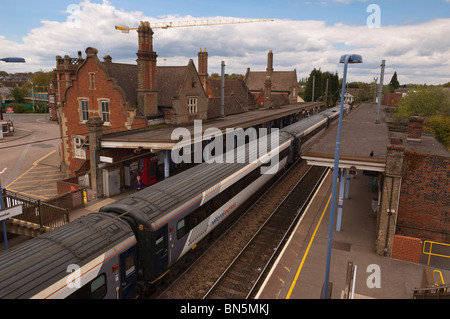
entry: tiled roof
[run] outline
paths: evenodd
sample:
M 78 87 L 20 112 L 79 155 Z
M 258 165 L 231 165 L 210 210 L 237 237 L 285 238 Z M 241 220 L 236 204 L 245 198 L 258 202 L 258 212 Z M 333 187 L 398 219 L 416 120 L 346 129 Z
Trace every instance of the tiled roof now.
M 130 107 L 137 107 L 137 95 L 136 91 L 138 82 L 137 65 L 126 64 L 118 63 L 103 63 L 107 70 L 109 75 L 110 76 L 116 79 L 117 83 L 124 91 L 128 102 Z
M 256 102 L 254 96 L 250 93 L 243 80 L 225 80 L 225 87 L 224 89 L 225 97 L 234 96 L 243 106 L 254 105 Z M 207 79 L 216 97 L 220 97 L 221 83 L 221 79 Z
M 271 76 L 272 87 L 271 90 L 274 91 L 282 91 L 291 92 L 292 84 L 295 80 L 296 75 L 295 71 L 274 71 Z M 267 75 L 267 71 L 249 71 L 244 82 L 251 91 L 259 91 L 264 90 L 264 83 Z
M 158 106 L 172 106 L 172 97 L 176 96 L 185 76 L 187 66 L 157 66 L 157 72 L 158 102 Z M 129 103 L 130 107 L 137 107 L 137 95 L 136 91 L 138 87 L 138 74 L 137 65 L 117 63 L 102 63 L 107 69 L 110 76 L 116 79 L 118 85 L 124 90 L 127 100 Z
M 230 96 L 226 96 L 224 99 L 224 110 L 225 116 L 231 115 L 234 114 L 242 113 L 246 111 L 244 108 L 235 97 Z M 216 118 L 220 116 L 220 97 L 218 98 L 210 98 L 209 100 L 208 109 L 208 113 L 207 115 L 208 119 Z
M 172 107 L 172 98 L 177 95 L 184 78 L 187 71 L 187 66 L 158 66 L 157 69 L 157 77 L 158 99 L 158 105 Z

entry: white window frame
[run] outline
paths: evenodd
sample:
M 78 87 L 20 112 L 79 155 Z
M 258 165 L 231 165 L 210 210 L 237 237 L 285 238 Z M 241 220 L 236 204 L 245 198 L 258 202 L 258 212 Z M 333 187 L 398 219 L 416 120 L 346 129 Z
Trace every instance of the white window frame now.
M 86 123 L 89 118 L 89 99 L 85 98 L 79 98 L 79 102 L 80 118 L 80 122 L 82 123 Z M 83 108 L 83 102 L 86 102 L 87 109 L 85 111 Z M 84 114 L 86 114 L 86 118 L 85 120 Z
M 74 158 L 82 159 L 86 159 L 86 152 L 84 148 L 82 146 L 85 140 L 85 137 L 83 136 L 73 136 L 73 140 L 72 138 L 73 144 L 73 150 Z
M 99 105 L 99 109 L 101 116 L 102 119 L 104 123 L 103 125 L 110 125 L 110 118 L 111 114 L 110 109 L 110 103 L 109 99 L 99 99 L 98 101 Z M 107 103 L 108 112 L 104 112 L 103 106 L 104 104 L 102 103 Z
M 188 97 L 188 103 L 187 105 L 188 109 L 188 113 L 191 114 L 197 114 L 198 112 L 198 98 L 196 97 Z

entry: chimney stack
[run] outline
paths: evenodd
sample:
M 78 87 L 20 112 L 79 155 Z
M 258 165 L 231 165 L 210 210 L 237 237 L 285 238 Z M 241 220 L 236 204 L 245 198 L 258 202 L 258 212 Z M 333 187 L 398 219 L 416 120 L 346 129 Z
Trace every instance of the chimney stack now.
M 208 54 L 205 47 L 204 52 L 200 47 L 200 51 L 198 54 L 198 71 L 201 82 L 204 89 L 206 92 L 206 85 L 208 74 Z
M 138 50 L 137 54 L 138 58 L 137 60 L 138 72 L 138 87 L 137 91 L 138 107 L 145 116 L 151 116 L 158 115 L 157 83 L 156 82 L 156 62 L 157 54 L 153 50 L 153 39 L 152 37 L 153 33 L 149 22 L 142 22 L 141 20 L 138 30 Z
M 266 68 L 267 72 L 267 76 L 271 76 L 273 72 L 273 54 L 271 49 L 268 53 L 268 57 L 267 70 Z
M 407 135 L 407 140 L 410 141 L 421 141 L 422 139 L 422 133 L 424 118 L 419 116 L 410 116 L 409 119 L 409 123 Z

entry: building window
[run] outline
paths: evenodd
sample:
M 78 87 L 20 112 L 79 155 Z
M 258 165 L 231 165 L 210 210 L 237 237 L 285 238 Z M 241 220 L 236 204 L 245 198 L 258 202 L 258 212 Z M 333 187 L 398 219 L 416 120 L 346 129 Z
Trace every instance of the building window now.
M 110 116 L 109 101 L 101 101 L 100 104 L 102 119 L 105 125 L 110 123 Z
M 82 122 L 86 122 L 89 118 L 89 109 L 88 100 L 80 100 L 80 119 Z
M 191 97 L 192 98 L 188 98 L 188 113 L 191 114 L 196 114 L 198 110 L 197 109 L 197 98 Z
M 90 72 L 89 75 L 90 90 L 95 90 L 95 73 Z
M 74 157 L 77 158 L 82 159 L 86 159 L 86 153 L 83 147 L 82 146 L 84 142 L 84 137 L 73 137 L 73 141 Z

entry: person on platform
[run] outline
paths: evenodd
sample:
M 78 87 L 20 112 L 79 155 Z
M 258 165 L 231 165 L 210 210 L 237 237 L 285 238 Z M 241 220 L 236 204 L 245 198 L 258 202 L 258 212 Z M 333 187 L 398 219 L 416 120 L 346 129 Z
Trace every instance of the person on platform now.
M 136 180 L 134 184 L 135 190 L 138 191 L 142 190 L 144 187 L 144 186 L 141 180 L 141 177 L 138 175 L 136 178 Z

